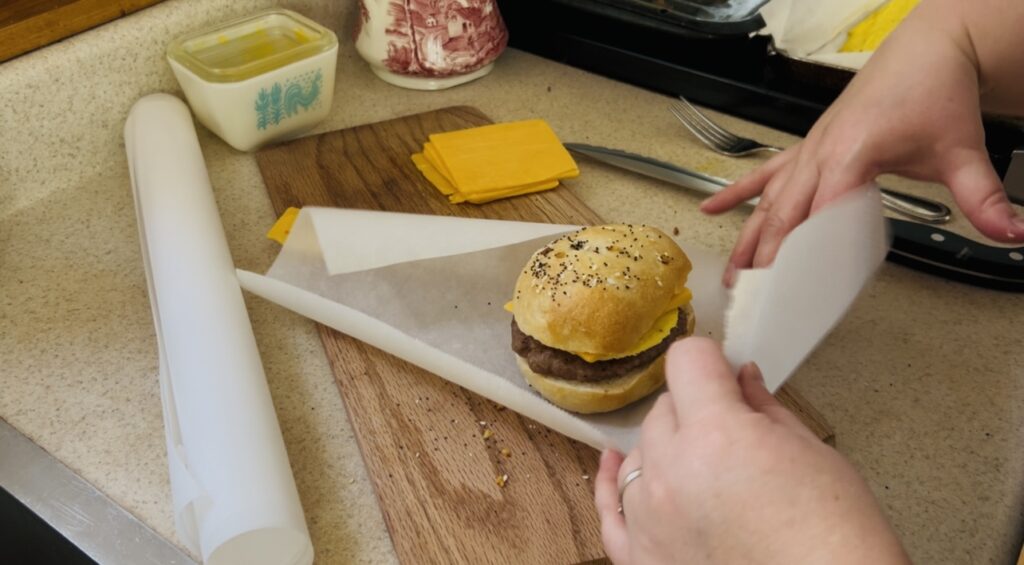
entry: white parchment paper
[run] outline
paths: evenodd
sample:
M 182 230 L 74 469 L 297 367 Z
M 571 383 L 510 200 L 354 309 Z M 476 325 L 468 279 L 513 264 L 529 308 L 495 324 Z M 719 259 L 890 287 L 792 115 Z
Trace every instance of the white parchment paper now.
M 511 297 L 515 280 L 532 253 L 558 235 L 575 227 L 323 208 L 304 208 L 280 254 L 266 276 L 239 270 L 240 282 L 245 289 L 402 358 L 563 433 L 597 447 L 631 448 L 653 397 L 610 414 L 585 416 L 570 414 L 548 403 L 530 389 L 519 373 L 510 346 L 511 315 L 502 308 Z M 728 296 L 720 281 L 725 259 L 691 242 L 678 241 L 694 265 L 687 284 L 694 294 L 696 333 L 721 341 Z M 839 261 L 851 270 L 862 274 L 854 285 L 827 285 L 842 306 L 820 313 L 823 318 L 810 324 L 812 335 L 802 334 L 791 345 L 790 373 L 839 318 L 881 260 L 870 253 L 846 255 Z M 864 191 L 865 205 L 838 207 L 820 223 L 821 229 L 841 225 L 843 239 L 863 241 L 870 250 L 872 241 L 885 241 L 876 196 Z M 785 281 L 803 278 L 808 285 L 822 285 L 830 275 L 815 271 L 815 253 L 821 252 L 822 231 L 802 229 L 790 238 L 816 245 L 798 265 L 784 264 Z M 762 293 L 774 286 L 750 279 L 736 290 L 754 296 L 754 300 L 773 300 Z M 772 371 L 769 383 L 774 391 L 789 375 Z M 817 312 L 800 310 L 793 322 L 798 323 L 801 315 L 817 316 Z M 758 334 L 743 339 L 757 344 Z M 737 350 L 745 355 L 753 349 L 744 347 Z M 836 225 L 836 216 L 850 217 Z M 785 347 L 775 355 L 787 358 Z M 735 358 L 737 365 L 750 359 Z M 745 325 L 733 317 L 731 324 Z
M 785 240 L 770 268 L 739 271 L 726 321 L 725 354 L 735 368 L 748 361 L 757 361 L 769 389 L 774 391 L 788 378 L 840 320 L 883 261 L 889 249 L 889 239 L 877 187 L 869 185 L 832 204 L 820 213 L 809 218 Z
M 160 359 L 160 383 L 175 522 L 182 539 L 207 563 L 218 565 L 284 564 L 297 565 L 313 563 L 313 550 L 265 376 L 189 110 L 182 101 L 165 93 L 143 97 L 133 106 L 125 125 L 125 140 Z

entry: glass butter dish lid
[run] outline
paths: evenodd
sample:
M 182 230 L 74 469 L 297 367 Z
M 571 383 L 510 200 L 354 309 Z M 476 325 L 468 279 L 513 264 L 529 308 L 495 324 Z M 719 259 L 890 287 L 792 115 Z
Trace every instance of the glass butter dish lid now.
M 247 151 L 295 136 L 313 127 L 329 114 L 333 98 L 338 49 L 338 40 L 332 31 L 296 13 L 281 9 L 273 9 L 238 19 L 178 38 L 167 47 L 167 60 L 197 120 L 239 151 Z
M 309 19 L 289 10 L 272 10 L 221 24 L 177 39 L 168 46 L 167 56 L 208 82 L 225 83 L 245 80 L 328 51 L 338 45 L 334 33 Z

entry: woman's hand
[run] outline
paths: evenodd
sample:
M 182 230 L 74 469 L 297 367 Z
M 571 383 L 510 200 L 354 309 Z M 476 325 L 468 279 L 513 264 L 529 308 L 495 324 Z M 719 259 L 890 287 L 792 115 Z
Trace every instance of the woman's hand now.
M 602 455 L 595 495 L 607 555 L 616 564 L 699 563 L 876 563 L 904 563 L 908 560 L 866 484 L 838 453 L 822 443 L 767 391 L 755 366 L 744 367 L 738 382 L 714 341 L 702 338 L 688 338 L 670 348 L 667 361 L 669 392 L 661 395 L 643 424 L 639 446 L 624 460 L 618 453 L 607 451 Z M 642 467 L 642 474 L 625 488 L 620 515 L 619 485 L 627 473 Z
M 962 212 L 984 235 L 1001 242 L 1024 241 L 1024 219 L 1018 217 L 1008 201 L 985 148 L 980 106 L 979 65 L 970 42 L 940 3 L 924 2 L 892 35 L 802 141 L 703 203 L 701 210 L 715 215 L 759 194 L 762 200 L 746 222 L 732 253 L 724 282 L 730 287 L 735 269 L 771 264 L 784 237 L 802 221 L 828 203 L 885 173 L 896 173 L 911 178 L 942 183 L 949 188 Z

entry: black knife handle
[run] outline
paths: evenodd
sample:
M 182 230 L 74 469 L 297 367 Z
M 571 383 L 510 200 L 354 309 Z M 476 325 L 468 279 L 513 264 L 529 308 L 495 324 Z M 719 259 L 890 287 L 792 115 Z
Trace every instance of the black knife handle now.
M 889 224 L 893 238 L 887 259 L 895 263 L 942 277 L 977 286 L 1013 292 L 1024 292 L 1024 247 L 1010 248 L 990 246 L 934 226 L 890 218 Z

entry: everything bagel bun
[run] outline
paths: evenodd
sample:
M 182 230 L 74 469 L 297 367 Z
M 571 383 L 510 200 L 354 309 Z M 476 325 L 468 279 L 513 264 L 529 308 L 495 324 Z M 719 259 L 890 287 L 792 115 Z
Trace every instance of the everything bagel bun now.
M 657 390 L 664 382 L 664 354 L 673 341 L 692 334 L 695 322 L 685 281 L 692 267 L 688 257 L 670 237 L 653 227 L 628 225 L 593 226 L 562 236 L 534 253 L 516 281 L 514 297 L 507 307 L 514 314 L 511 344 L 524 377 L 544 398 L 568 410 L 584 413 L 605 412 L 630 404 Z

